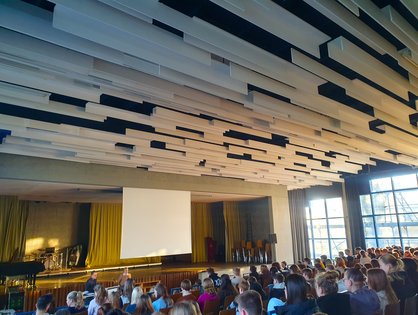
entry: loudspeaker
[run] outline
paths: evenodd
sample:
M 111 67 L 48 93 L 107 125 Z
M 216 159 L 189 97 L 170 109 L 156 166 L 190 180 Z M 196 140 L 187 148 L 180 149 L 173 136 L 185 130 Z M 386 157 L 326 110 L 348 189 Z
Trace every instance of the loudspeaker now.
M 269 242 L 273 244 L 277 243 L 277 235 L 275 234 L 269 234 L 268 236 Z

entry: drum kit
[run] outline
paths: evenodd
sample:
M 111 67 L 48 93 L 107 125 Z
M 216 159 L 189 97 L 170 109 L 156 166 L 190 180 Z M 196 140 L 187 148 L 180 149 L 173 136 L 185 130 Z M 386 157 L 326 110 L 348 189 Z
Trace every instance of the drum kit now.
M 37 260 L 43 263 L 45 267 L 45 271 L 51 271 L 58 270 L 63 268 L 63 255 L 62 251 L 61 253 L 55 250 L 55 248 L 46 248 L 44 251 L 40 250 L 37 256 Z

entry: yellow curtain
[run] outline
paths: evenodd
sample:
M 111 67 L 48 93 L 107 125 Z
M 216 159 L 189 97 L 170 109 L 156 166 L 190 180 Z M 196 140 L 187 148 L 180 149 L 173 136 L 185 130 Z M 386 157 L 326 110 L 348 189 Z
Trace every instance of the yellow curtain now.
M 27 219 L 29 211 L 28 208 L 28 202 L 24 201 L 19 201 L 17 197 L 5 196 L 0 196 L 0 241 L 1 247 L 0 258 L 0 262 L 9 262 L 12 258 L 17 259 L 22 258 L 24 254 L 26 237 L 25 236 Z
M 192 203 L 191 210 L 192 234 L 192 263 L 203 262 L 207 262 L 207 254 L 205 241 L 205 237 L 213 237 L 213 228 L 212 219 L 210 211 L 210 205 L 205 203 Z
M 96 267 L 116 265 L 141 264 L 160 262 L 162 258 L 158 257 L 127 259 L 120 259 L 122 220 L 122 204 L 93 204 L 92 203 L 90 213 L 89 249 L 86 260 L 86 265 L 89 267 Z
M 238 203 L 234 202 L 224 202 L 223 206 L 224 206 L 225 233 L 225 244 L 226 258 L 226 262 L 233 262 L 231 250 L 234 248 L 234 242 L 240 241 L 242 236 L 241 231 L 241 222 L 240 215 L 238 207 Z

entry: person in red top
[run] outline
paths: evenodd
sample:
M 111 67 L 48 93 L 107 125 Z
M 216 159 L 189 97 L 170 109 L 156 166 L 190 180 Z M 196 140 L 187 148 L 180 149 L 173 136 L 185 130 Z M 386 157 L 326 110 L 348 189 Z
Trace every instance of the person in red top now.
M 181 288 L 182 297 L 179 298 L 176 303 L 178 303 L 184 301 L 189 301 L 191 300 L 196 301 L 197 299 L 195 295 L 191 292 L 192 286 L 191 281 L 188 279 L 186 279 L 182 281 L 180 286 Z

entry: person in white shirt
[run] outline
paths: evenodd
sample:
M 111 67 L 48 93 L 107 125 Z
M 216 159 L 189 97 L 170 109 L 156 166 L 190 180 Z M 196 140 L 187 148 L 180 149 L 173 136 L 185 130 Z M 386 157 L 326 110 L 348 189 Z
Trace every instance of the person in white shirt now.
M 233 286 L 236 288 L 241 281 L 242 279 L 241 275 L 241 271 L 239 267 L 234 267 L 232 271 L 233 271 L 233 277 L 231 277 L 231 281 Z

